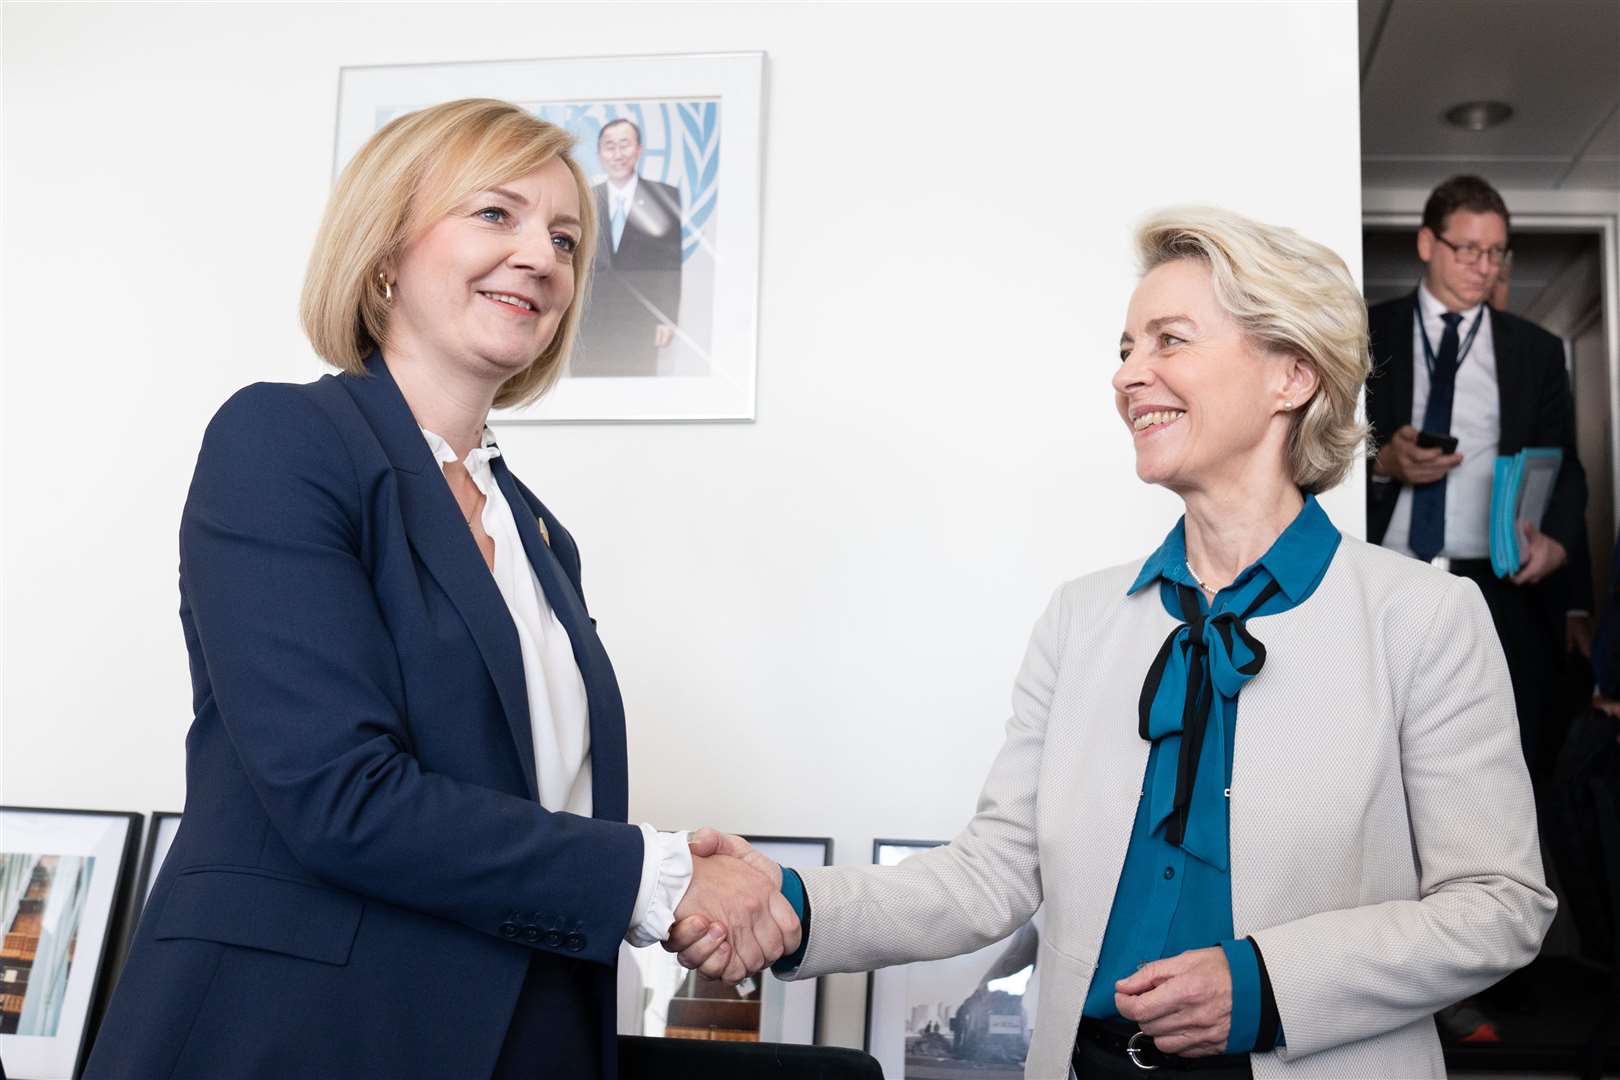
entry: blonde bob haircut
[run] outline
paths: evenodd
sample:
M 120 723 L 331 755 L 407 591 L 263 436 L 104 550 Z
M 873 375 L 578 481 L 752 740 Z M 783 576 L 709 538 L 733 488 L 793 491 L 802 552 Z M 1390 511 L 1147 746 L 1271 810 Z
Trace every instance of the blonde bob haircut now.
M 521 178 L 557 159 L 566 163 L 580 194 L 582 237 L 574 254 L 575 292 L 553 338 L 531 365 L 502 384 L 493 402 L 496 407 L 516 406 L 540 397 L 558 380 L 576 339 L 596 241 L 595 207 L 589 183 L 568 152 L 575 140 L 566 130 L 541 120 L 510 103 L 492 99 L 462 99 L 395 118 L 374 134 L 344 169 L 329 200 L 308 265 L 300 305 L 301 324 L 318 355 L 342 371 L 362 376 L 367 355 L 387 345 L 390 309 L 381 277 L 409 244 L 469 195 Z
M 1237 322 L 1251 340 L 1267 350 L 1291 354 L 1308 363 L 1318 375 L 1318 388 L 1304 407 L 1293 412 L 1286 466 L 1294 483 L 1303 491 L 1317 494 L 1340 483 L 1362 451 L 1368 428 L 1356 418 L 1359 396 L 1368 374 L 1370 361 L 1366 306 L 1343 261 L 1333 251 L 1288 229 L 1267 225 L 1216 207 L 1179 207 L 1157 212 L 1139 227 L 1135 241 L 1143 275 L 1168 262 L 1192 258 L 1208 265 L 1217 303 Z

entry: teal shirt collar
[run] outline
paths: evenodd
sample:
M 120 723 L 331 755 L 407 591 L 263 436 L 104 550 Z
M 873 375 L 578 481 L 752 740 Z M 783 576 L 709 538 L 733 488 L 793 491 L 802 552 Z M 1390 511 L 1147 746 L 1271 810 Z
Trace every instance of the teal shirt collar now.
M 1263 568 L 1278 584 L 1291 603 L 1297 604 L 1315 588 L 1335 552 L 1341 536 L 1313 494 L 1307 494 L 1301 510 L 1265 554 L 1244 570 L 1227 588 L 1240 586 L 1253 576 L 1257 568 Z M 1147 559 L 1126 595 L 1133 595 L 1149 584 L 1160 579 L 1197 587 L 1187 568 L 1185 519 L 1179 519 L 1162 544 Z

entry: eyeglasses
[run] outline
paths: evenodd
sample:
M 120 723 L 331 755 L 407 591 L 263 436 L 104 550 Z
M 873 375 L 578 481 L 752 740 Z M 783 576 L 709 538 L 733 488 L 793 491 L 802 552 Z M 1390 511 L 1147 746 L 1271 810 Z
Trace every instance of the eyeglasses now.
M 1482 256 L 1488 258 L 1491 264 L 1500 265 L 1511 256 L 1511 249 L 1504 246 L 1481 247 L 1473 243 L 1455 244 L 1436 234 L 1435 238 L 1453 251 L 1456 259 L 1461 264 L 1471 266 L 1479 262 Z

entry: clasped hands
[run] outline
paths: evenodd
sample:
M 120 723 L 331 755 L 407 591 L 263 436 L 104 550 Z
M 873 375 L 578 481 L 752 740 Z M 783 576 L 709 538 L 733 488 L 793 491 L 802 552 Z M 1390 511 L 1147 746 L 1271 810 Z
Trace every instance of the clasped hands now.
M 732 986 L 799 949 L 801 929 L 797 914 L 781 893 L 782 867 L 740 838 L 703 827 L 692 834 L 689 843 L 693 858 L 693 876 L 677 911 L 665 949 L 678 954 L 681 964 Z
M 705 827 L 692 833 L 693 877 L 663 948 L 677 954 L 682 965 L 732 986 L 798 949 L 802 930 L 792 907 L 781 894 L 782 867 L 740 838 Z M 1163 1053 L 1192 1057 L 1224 1054 L 1229 1034 L 1233 999 L 1231 971 L 1221 947 L 1192 950 L 1144 965 L 1132 975 L 1116 983 L 1115 1005 L 1125 1019 L 1136 1022 Z

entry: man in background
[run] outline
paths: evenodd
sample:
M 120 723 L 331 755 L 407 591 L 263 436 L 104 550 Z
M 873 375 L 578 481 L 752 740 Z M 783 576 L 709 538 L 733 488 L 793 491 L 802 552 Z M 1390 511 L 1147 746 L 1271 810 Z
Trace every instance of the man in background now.
M 585 309 L 581 335 L 569 372 L 574 376 L 650 376 L 658 374 L 658 353 L 673 342 L 681 298 L 682 211 L 679 188 L 640 177 L 637 171 L 642 150 L 641 128 L 626 118 L 609 122 L 599 132 L 597 150 L 608 179 L 593 187 L 599 226 L 591 289 Z
M 1368 473 L 1368 534 L 1370 541 L 1441 566 L 1477 582 L 1492 613 L 1511 673 L 1526 760 L 1535 778 L 1552 763 L 1537 760 L 1538 731 L 1551 699 L 1551 677 L 1564 654 L 1567 587 L 1546 581 L 1567 562 L 1583 533 L 1587 483 L 1575 450 L 1573 406 L 1560 339 L 1527 321 L 1488 304 L 1508 256 L 1510 214 L 1499 193 L 1482 178 L 1459 175 L 1431 192 L 1417 236 L 1417 251 L 1426 268 L 1415 292 L 1369 309 L 1373 368 L 1367 384 L 1366 408 L 1378 454 Z M 1489 519 L 1495 459 L 1530 447 L 1560 447 L 1565 455 L 1544 519 L 1520 525 L 1521 569 L 1509 579 L 1498 579 L 1491 568 Z

